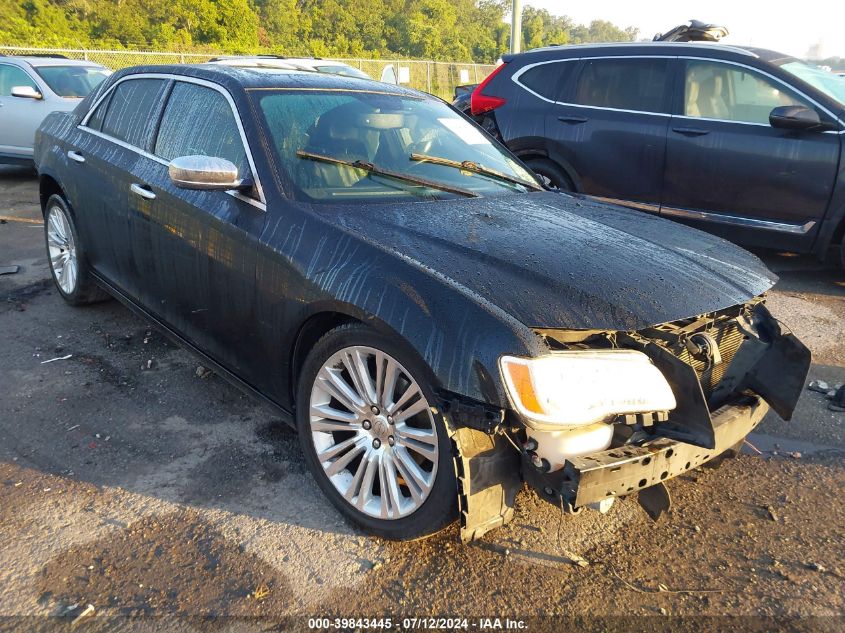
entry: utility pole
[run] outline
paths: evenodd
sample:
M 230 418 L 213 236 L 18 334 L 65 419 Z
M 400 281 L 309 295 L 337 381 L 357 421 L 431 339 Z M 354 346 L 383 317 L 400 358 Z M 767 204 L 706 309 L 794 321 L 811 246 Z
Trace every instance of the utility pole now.
M 511 45 L 510 52 L 515 54 L 520 52 L 521 48 L 522 2 L 521 0 L 512 0 Z

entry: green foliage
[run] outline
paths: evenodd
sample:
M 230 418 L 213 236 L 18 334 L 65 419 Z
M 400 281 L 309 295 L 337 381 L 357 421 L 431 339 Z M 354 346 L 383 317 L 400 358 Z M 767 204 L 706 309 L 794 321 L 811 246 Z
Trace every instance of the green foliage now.
M 509 0 L 0 0 L 0 44 L 39 47 L 146 49 L 240 53 L 274 52 L 279 54 L 358 57 L 403 57 L 442 60 L 492 62 L 509 49 L 510 27 L 504 20 L 510 4 Z M 571 19 L 527 6 L 524 11 L 523 26 L 524 49 L 551 44 L 635 39 L 636 30 L 623 29 L 600 19 L 587 26 L 574 24 Z

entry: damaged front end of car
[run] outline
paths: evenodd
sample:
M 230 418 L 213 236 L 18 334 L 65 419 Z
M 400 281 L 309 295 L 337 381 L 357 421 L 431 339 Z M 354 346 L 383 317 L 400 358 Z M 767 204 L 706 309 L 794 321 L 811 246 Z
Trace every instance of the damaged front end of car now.
M 772 316 L 760 296 L 742 305 L 636 331 L 535 330 L 548 346 L 548 353 L 537 358 L 501 357 L 500 368 L 512 407 L 506 412 L 452 400 L 444 402 L 444 415 L 452 430 L 456 448 L 463 540 L 470 540 L 511 519 L 516 491 L 524 480 L 549 502 L 573 513 L 590 506 L 605 510 L 615 498 L 637 493 L 639 501 L 653 519 L 670 505 L 664 482 L 738 447 L 771 408 L 787 421 L 791 417 L 810 366 L 810 351 Z

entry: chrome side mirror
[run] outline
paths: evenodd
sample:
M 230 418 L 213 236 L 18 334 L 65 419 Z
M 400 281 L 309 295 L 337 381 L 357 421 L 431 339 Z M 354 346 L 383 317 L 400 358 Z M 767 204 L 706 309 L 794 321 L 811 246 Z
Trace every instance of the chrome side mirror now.
M 230 161 L 222 158 L 197 155 L 191 155 L 175 158 L 169 164 L 168 171 L 170 179 L 176 186 L 184 189 L 201 190 L 228 190 L 243 189 L 252 186 L 252 182 L 244 179 L 240 179 L 237 166 Z
M 41 92 L 31 86 L 13 86 L 11 89 L 11 97 L 28 98 L 37 100 L 41 100 L 43 96 Z

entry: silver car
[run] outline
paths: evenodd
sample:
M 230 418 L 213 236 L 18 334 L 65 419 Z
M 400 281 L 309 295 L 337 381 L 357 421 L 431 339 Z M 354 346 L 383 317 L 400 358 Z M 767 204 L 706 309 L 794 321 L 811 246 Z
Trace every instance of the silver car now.
M 52 57 L 22 57 L 0 56 L 0 163 L 23 164 L 32 164 L 35 132 L 45 117 L 52 111 L 70 111 L 111 73 L 107 68 L 90 62 L 73 60 L 58 56 Z
M 339 75 L 367 79 L 371 79 L 368 74 L 359 69 L 340 61 L 327 60 L 320 58 L 297 58 L 269 55 L 258 55 L 254 56 L 222 56 L 211 59 L 208 63 L 245 68 L 262 68 L 286 70 L 299 70 Z

